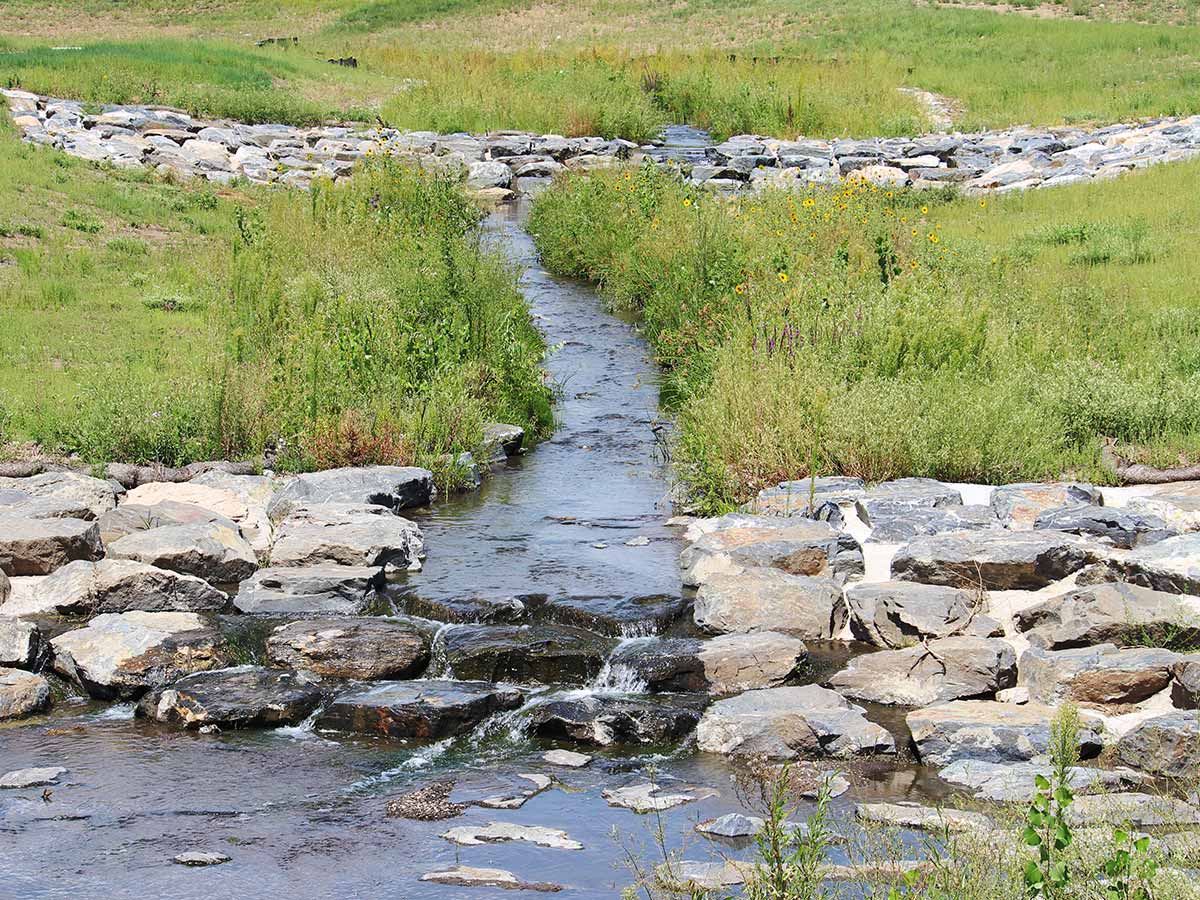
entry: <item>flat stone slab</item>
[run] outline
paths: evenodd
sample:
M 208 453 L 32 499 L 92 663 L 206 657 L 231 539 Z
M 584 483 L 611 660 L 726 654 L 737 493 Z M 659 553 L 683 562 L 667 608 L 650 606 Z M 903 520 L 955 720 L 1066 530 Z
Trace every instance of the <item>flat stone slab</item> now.
M 921 535 L 931 535 L 950 531 L 999 529 L 1003 527 L 990 506 L 979 505 L 952 505 L 936 507 L 914 507 L 904 504 L 894 505 L 886 501 L 877 501 L 871 504 L 861 499 L 858 505 L 860 518 L 872 528 L 867 541 L 874 543 L 902 543 Z
M 133 560 L 160 568 L 195 576 L 215 584 L 233 584 L 250 577 L 258 568 L 258 560 L 253 550 L 237 531 L 218 524 L 196 524 L 167 526 L 129 534 L 108 545 L 108 555 L 113 558 Z
M 274 518 L 289 506 L 331 503 L 360 504 L 374 504 L 397 510 L 428 505 L 434 494 L 432 473 L 424 469 L 412 467 L 376 466 L 372 467 L 334 469 L 299 475 L 283 485 L 271 499 L 268 511 Z
M 1200 480 L 1163 485 L 1147 496 L 1131 498 L 1125 507 L 1129 510 L 1159 517 L 1175 530 L 1185 532 L 1200 530 Z
M 57 784 L 59 778 L 69 771 L 64 767 L 38 767 L 12 771 L 0 776 L 0 788 L 19 789 Z
M 627 597 L 572 597 L 554 598 L 537 608 L 536 615 L 550 622 L 579 627 L 614 637 L 646 636 L 660 634 L 679 618 L 689 604 L 687 599 L 677 594 Z
M 462 846 L 477 846 L 486 844 L 522 841 L 553 849 L 582 850 L 583 844 L 570 838 L 566 831 L 541 826 L 499 822 L 491 822 L 484 826 L 460 826 L 449 830 L 441 835 L 444 839 Z
M 421 627 L 411 620 L 362 617 L 340 617 L 297 621 L 276 628 L 267 639 L 268 658 L 276 665 L 309 671 L 321 676 L 367 680 L 411 678 L 419 675 L 428 664 L 430 657 L 430 633 L 428 627 Z
M 349 691 L 336 697 L 317 720 L 317 727 L 321 729 L 379 734 L 387 737 L 432 740 L 465 733 L 494 712 L 514 709 L 522 705 L 523 693 L 515 688 L 482 682 L 433 680 L 414 682 L 384 682 L 366 689 Z
M 1022 589 L 1036 590 L 1068 576 L 1100 558 L 1099 550 L 1077 536 L 1051 531 L 989 531 L 955 532 L 917 538 L 899 549 L 891 564 L 892 578 L 937 585 L 998 590 Z
M 1077 827 L 1084 825 L 1104 825 L 1117 828 L 1127 822 L 1136 828 L 1163 826 L 1200 825 L 1200 809 L 1182 800 L 1164 796 L 1137 792 L 1129 793 L 1099 794 L 1077 797 L 1067 812 L 1068 822 Z
M 1035 761 L 998 763 L 969 759 L 959 759 L 939 771 L 938 777 L 947 782 L 970 790 L 976 798 L 999 802 L 1029 803 L 1036 791 L 1035 780 L 1037 776 L 1047 776 L 1053 766 L 1047 758 Z M 1145 781 L 1146 777 L 1130 769 L 1117 769 L 1113 770 L 1076 766 L 1068 769 L 1068 781 L 1073 790 L 1080 794 L 1093 789 L 1108 791 L 1125 790 Z
M 449 869 L 426 873 L 421 876 L 420 881 L 448 885 L 470 887 L 488 887 L 522 891 L 551 892 L 558 892 L 566 889 L 561 885 L 545 882 L 526 882 L 511 872 L 503 869 L 456 866 Z
M 273 567 L 308 567 L 333 565 L 363 567 L 385 567 L 399 571 L 419 569 L 424 550 L 421 532 L 416 524 L 380 506 L 328 503 L 300 505 L 277 526 L 269 555 Z
M 895 742 L 886 730 L 866 719 L 863 709 L 849 702 L 835 692 L 815 685 L 800 687 L 783 687 L 751 691 L 716 702 L 706 711 L 697 729 L 697 742 L 701 750 L 729 755 L 757 756 L 780 759 L 830 757 L 846 758 L 864 754 L 895 753 Z
M 309 614 L 358 615 L 364 611 L 383 583 L 383 573 L 378 567 L 328 566 L 308 567 L 275 567 L 260 569 L 250 578 L 242 583 L 233 602 L 240 612 L 251 614 Z
M 1098 505 L 1102 503 L 1101 492 L 1093 485 L 1075 482 L 1060 482 L 1056 483 L 1020 483 L 998 486 L 992 490 L 989 501 L 998 518 L 1006 527 L 1016 529 L 1032 529 L 1038 516 L 1049 511 L 1070 507 Z
M 321 702 L 323 694 L 318 682 L 306 674 L 248 665 L 188 675 L 144 697 L 137 707 L 138 715 L 172 726 L 192 730 L 210 726 L 227 729 L 292 725 L 303 721 Z
M 588 766 L 594 760 L 592 756 L 562 749 L 548 751 L 542 755 L 542 760 L 551 765 L 572 768 L 582 768 Z
M 791 575 L 826 576 L 861 574 L 863 567 L 861 549 L 853 538 L 824 522 L 802 519 L 784 519 L 733 514 L 704 524 L 696 523 L 689 529 L 700 535 L 679 557 L 683 584 L 688 587 L 699 587 L 718 575 L 737 575 L 749 568 L 772 568 Z
M 60 568 L 39 584 L 36 596 L 47 613 L 68 616 L 138 611 L 155 612 L 209 612 L 221 610 L 228 604 L 228 596 L 200 578 L 129 559 L 111 558 L 95 562 L 75 561 Z
M 1193 532 L 1165 539 L 1156 543 L 1136 548 L 1123 558 L 1109 560 L 1097 568 L 1094 578 L 1099 581 L 1119 580 L 1170 593 L 1195 595 L 1200 593 L 1200 533 Z
M 118 489 L 110 482 L 74 472 L 51 472 L 25 478 L 0 478 L 0 489 L 20 491 L 37 499 L 51 499 L 78 504 L 92 511 L 89 519 L 96 519 L 117 505 Z
M 1169 641 L 1189 645 L 1200 642 L 1200 598 L 1153 590 L 1149 588 L 1123 583 L 1107 583 L 1079 588 L 1016 612 L 1013 620 L 1018 631 L 1023 632 L 1033 646 L 1056 650 L 1110 643 L 1120 646 Z
M 885 650 L 854 657 L 848 666 L 830 679 L 830 686 L 849 699 L 893 705 L 922 706 L 950 700 L 994 696 L 998 691 L 1015 686 L 1017 679 L 1017 660 L 1012 646 L 1003 640 L 969 637 L 949 637 L 901 650 Z
M 845 624 L 847 612 L 840 585 L 831 578 L 789 574 L 776 568 L 746 568 L 734 574 L 715 574 L 710 576 L 697 592 L 693 614 L 696 625 L 706 632 L 720 634 L 766 631 L 780 631 L 800 638 L 829 639 L 839 633 Z
M 1096 646 L 1058 650 L 1030 649 L 1023 654 L 1020 661 L 1022 680 L 1027 687 L 1031 701 L 1055 706 L 1065 700 L 1090 704 L 1136 704 L 1165 689 L 1172 680 L 1174 668 L 1180 657 L 1172 651 L 1156 648 L 1136 648 L 1120 649 L 1110 643 Z
M 222 864 L 231 861 L 231 857 L 223 853 L 208 851 L 189 851 L 176 855 L 173 859 L 174 863 L 192 867 L 202 867 Z
M 804 641 L 777 632 L 765 631 L 746 634 L 721 635 L 708 640 L 677 638 L 627 642 L 618 647 L 609 659 L 610 671 L 619 682 L 624 672 L 630 673 L 632 681 L 650 691 L 679 692 L 707 692 L 717 695 L 726 695 L 752 689 L 780 686 L 795 675 L 809 657 Z
M 1022 705 L 980 700 L 958 700 L 909 712 L 907 722 L 921 762 L 928 765 L 947 766 L 959 759 L 989 762 L 1022 762 L 1042 755 L 1048 752 L 1051 720 L 1055 714 L 1052 708 L 1033 703 Z M 1081 751 L 1085 758 L 1096 755 L 1103 743 L 1085 715 L 1080 735 Z
M 1097 506 L 1069 506 L 1040 513 L 1034 523 L 1034 528 L 1055 530 L 1104 540 L 1116 547 L 1126 549 L 1157 542 L 1178 534 L 1177 530 L 1172 528 L 1160 517 L 1127 509 Z
M 693 731 L 699 721 L 705 704 L 703 699 L 678 695 L 665 695 L 650 697 L 604 696 L 590 695 L 576 698 L 550 699 L 532 706 L 526 714 L 525 721 L 530 729 L 539 735 L 552 738 L 564 738 L 586 744 L 604 746 L 621 743 L 662 744 L 679 741 Z
M 933 585 L 907 581 L 890 581 L 849 585 L 846 590 L 851 630 L 857 639 L 882 647 L 896 649 L 907 647 L 924 640 L 960 635 L 979 637 L 998 637 L 1004 634 L 1003 626 L 980 609 L 982 599 L 977 591 L 941 585 Z
M 48 681 L 40 675 L 18 669 L 0 668 L 0 720 L 19 718 L 42 710 L 50 706 L 51 694 Z
M 861 803 L 856 806 L 855 815 L 859 820 L 896 827 L 917 829 L 938 832 L 985 832 L 993 830 L 996 826 L 992 820 L 981 813 L 951 808 L 936 808 L 908 802 L 890 803 Z
M 640 814 L 665 810 L 702 799 L 717 796 L 717 791 L 707 788 L 665 787 L 653 782 L 644 782 L 603 790 L 602 795 L 609 805 L 628 809 Z
M 151 506 L 126 502 L 121 503 L 116 509 L 106 512 L 98 521 L 101 534 L 106 543 L 112 543 L 128 534 L 176 525 L 218 524 L 230 529 L 240 531 L 238 524 L 233 520 L 207 509 L 190 504 L 171 501 L 162 501 Z
M 105 554 L 96 522 L 70 518 L 31 518 L 14 515 L 0 515 L 0 568 L 7 576 L 28 576 L 47 575 L 75 560 L 97 560 Z

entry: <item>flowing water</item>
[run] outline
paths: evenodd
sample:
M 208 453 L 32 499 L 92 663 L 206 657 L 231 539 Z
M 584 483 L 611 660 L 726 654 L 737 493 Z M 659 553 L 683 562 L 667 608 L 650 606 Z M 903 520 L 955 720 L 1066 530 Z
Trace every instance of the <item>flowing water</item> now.
M 624 843 L 654 856 L 649 834 L 654 819 L 607 806 L 600 790 L 641 779 L 652 765 L 661 782 L 709 785 L 719 794 L 664 814 L 671 846 L 688 845 L 688 857 L 705 858 L 731 849 L 709 844 L 692 830 L 696 821 L 740 808 L 725 761 L 683 747 L 603 752 L 589 769 L 554 769 L 539 758 L 552 744 L 523 737 L 516 714 L 503 715 L 463 738 L 421 746 L 365 737 L 320 734 L 309 723 L 281 730 L 203 735 L 166 730 L 133 718 L 131 708 L 67 699 L 44 720 L 0 728 L 0 772 L 30 766 L 62 765 L 70 771 L 44 800 L 40 788 L 0 794 L 0 898 L 237 897 L 442 898 L 525 896 L 519 892 L 425 884 L 420 874 L 456 864 L 510 869 L 525 880 L 563 883 L 576 898 L 613 898 L 630 879 L 622 864 Z M 519 208 L 497 212 L 489 221 L 489 236 L 525 268 L 521 283 L 553 350 L 546 364 L 562 390 L 558 427 L 551 439 L 501 467 L 477 494 L 449 500 L 419 518 L 430 554 L 424 571 L 409 577 L 404 590 L 431 598 L 677 594 L 679 537 L 665 526 L 668 471 L 657 429 L 657 373 L 632 322 L 606 312 L 591 288 L 539 270 Z M 385 802 L 438 776 L 457 779 L 456 800 L 478 799 L 521 788 L 517 773 L 551 774 L 561 782 L 514 811 L 473 808 L 450 822 L 418 822 L 386 817 Z M 460 848 L 439 837 L 450 826 L 501 821 L 561 828 L 585 846 L 581 852 L 515 843 Z M 891 766 L 865 778 L 853 794 L 893 797 L 922 789 L 920 770 Z M 638 688 L 630 673 L 607 665 L 591 686 L 574 691 L 610 694 Z M 193 869 L 171 863 L 176 854 L 193 849 L 222 851 L 233 859 L 224 865 Z

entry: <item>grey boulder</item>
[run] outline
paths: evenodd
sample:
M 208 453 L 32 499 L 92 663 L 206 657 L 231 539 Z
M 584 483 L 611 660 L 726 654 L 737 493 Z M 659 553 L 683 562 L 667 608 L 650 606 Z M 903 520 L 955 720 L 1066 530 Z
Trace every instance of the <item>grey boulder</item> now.
M 831 677 L 830 685 L 849 699 L 893 705 L 921 706 L 958 699 L 993 697 L 997 691 L 1014 686 L 1017 678 L 1016 656 L 1012 647 L 1003 640 L 972 637 L 951 637 L 930 641 L 926 644 L 899 650 L 884 650 L 855 657 L 847 668 Z
M 776 568 L 751 568 L 732 574 L 715 574 L 710 576 L 696 594 L 693 614 L 696 625 L 706 632 L 720 634 L 760 631 L 781 631 L 801 638 L 826 639 L 836 636 L 845 625 L 847 613 L 841 587 L 831 578 L 789 574 Z
M 428 505 L 434 493 L 432 473 L 424 469 L 413 467 L 377 466 L 362 468 L 343 468 L 305 474 L 297 476 L 280 488 L 271 499 L 267 512 L 274 518 L 286 513 L 287 506 L 333 503 L 381 505 L 395 510 Z
M 14 515 L 0 515 L 0 570 L 9 576 L 27 576 L 46 575 L 74 560 L 97 560 L 105 554 L 96 522 L 70 518 L 27 518 Z
M 503 681 L 546 684 L 559 683 L 586 684 L 597 676 L 617 642 L 581 629 L 554 625 L 502 626 L 462 626 L 447 631 L 444 636 L 446 661 L 456 677 L 476 681 Z
M 1005 485 L 994 488 L 990 497 L 990 504 L 1001 522 L 1009 528 L 1020 529 L 1032 528 L 1038 516 L 1049 511 L 1070 507 L 1101 505 L 1102 499 L 1100 491 L 1092 485 L 1074 482 L 1059 482 L 1055 483 L 1021 483 Z
M 521 705 L 524 696 L 519 689 L 481 682 L 439 680 L 419 681 L 382 682 L 367 688 L 351 690 L 334 698 L 317 720 L 318 729 L 375 734 L 400 739 L 437 740 L 470 731 L 481 721 L 496 712 L 515 709 Z
M 363 612 L 383 582 L 383 571 L 374 567 L 328 566 L 263 568 L 240 585 L 234 604 L 239 611 L 250 614 L 317 614 L 356 615 Z
M 1200 638 L 1200 599 L 1123 583 L 1104 583 L 1079 588 L 1016 612 L 1014 618 L 1016 628 L 1025 634 L 1031 645 L 1048 649 L 1063 649 L 1109 643 L 1121 646 L 1149 641 L 1155 643 L 1168 641 L 1194 645 Z
M 882 647 L 895 649 L 910 646 L 916 642 L 962 634 L 980 637 L 995 637 L 1003 635 L 1003 627 L 995 620 L 983 614 L 980 609 L 983 599 L 979 592 L 942 585 L 931 585 L 905 581 L 892 581 L 850 585 L 846 591 L 851 630 L 857 639 Z
M 57 570 L 38 585 L 37 598 L 46 612 L 61 615 L 91 615 L 134 611 L 161 612 L 196 612 L 221 610 L 226 604 L 229 597 L 202 579 L 128 559 L 109 558 L 95 562 L 75 561 Z
M 1140 724 L 1119 739 L 1115 753 L 1121 763 L 1153 774 L 1175 778 L 1191 778 L 1200 768 L 1200 720 L 1194 711 L 1177 711 L 1154 717 Z
M 410 622 L 387 618 L 342 617 L 293 622 L 276 628 L 267 639 L 267 654 L 272 663 L 279 666 L 305 670 L 324 676 L 365 680 L 410 678 L 419 675 L 428 664 L 430 656 L 430 636 L 427 629 L 423 629 Z
M 51 697 L 49 684 L 44 677 L 24 670 L 9 668 L 0 668 L 0 721 L 26 716 L 44 709 L 49 706 Z
M 137 708 L 138 715 L 166 724 L 190 730 L 213 726 L 223 729 L 278 726 L 295 724 L 306 718 L 321 702 L 322 692 L 316 679 L 301 673 L 250 666 L 200 672 L 185 676 L 144 696 Z
M 36 623 L 21 619 L 0 617 L 0 667 L 8 668 L 31 669 L 36 668 L 47 648 L 40 629 Z
M 1021 679 L 1028 689 L 1032 701 L 1054 706 L 1066 699 L 1077 703 L 1100 704 L 1131 704 L 1138 703 L 1165 689 L 1171 681 L 1173 669 L 1179 658 L 1174 652 L 1156 648 L 1140 648 L 1120 649 L 1110 643 L 1096 646 L 1060 650 L 1028 649 L 1020 659 Z
M 1000 590 L 1042 588 L 1075 572 L 1099 558 L 1098 550 L 1077 536 L 1051 531 L 985 531 L 955 532 L 917 538 L 899 549 L 891 564 L 892 578 L 929 584 Z
M 1163 519 L 1151 514 L 1110 507 L 1084 505 L 1059 508 L 1040 513 L 1032 526 L 1037 529 L 1046 529 L 1104 539 L 1116 547 L 1127 549 L 1146 544 L 1150 544 L 1176 535 L 1177 531 L 1169 527 Z
M 946 766 L 960 759 L 989 762 L 1026 761 L 1045 754 L 1049 746 L 1051 721 L 1055 712 L 1053 708 L 1034 703 L 1019 705 L 983 700 L 957 700 L 910 712 L 906 718 L 920 761 L 927 765 Z M 1085 758 L 1096 755 L 1101 749 L 1101 738 L 1086 718 L 1080 734 L 1081 753 Z
M 304 567 L 333 565 L 367 567 L 386 567 L 403 570 L 419 568 L 424 551 L 421 533 L 416 524 L 377 505 L 326 503 L 297 507 L 278 525 L 270 554 L 273 567 Z
M 117 559 L 126 559 L 197 577 L 216 584 L 233 584 L 250 577 L 259 568 L 255 552 L 236 530 L 217 524 L 167 526 L 129 534 L 108 546 L 108 556 Z
M 834 577 L 861 574 L 863 567 L 861 549 L 853 538 L 824 522 L 795 518 L 788 519 L 742 516 L 729 516 L 716 521 L 716 529 L 703 534 L 681 553 L 679 560 L 684 586 L 699 587 L 717 575 L 735 575 L 751 568 L 772 568 L 793 575 Z

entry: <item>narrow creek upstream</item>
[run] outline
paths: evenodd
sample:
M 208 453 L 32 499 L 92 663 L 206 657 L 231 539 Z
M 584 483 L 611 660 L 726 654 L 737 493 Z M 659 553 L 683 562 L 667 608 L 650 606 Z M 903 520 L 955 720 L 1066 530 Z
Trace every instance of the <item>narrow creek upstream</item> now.
M 663 784 L 695 784 L 715 788 L 718 795 L 670 810 L 663 817 L 670 844 L 701 860 L 741 851 L 708 842 L 692 830 L 697 821 L 741 809 L 724 759 L 694 752 L 689 741 L 678 747 L 600 751 L 591 767 L 577 770 L 549 767 L 540 755 L 555 744 L 522 736 L 514 714 L 501 715 L 467 737 L 420 747 L 364 737 L 315 733 L 311 727 L 205 735 L 168 730 L 132 718 L 132 708 L 66 700 L 44 722 L 0 727 L 0 771 L 30 766 L 64 766 L 70 772 L 44 801 L 35 790 L 0 796 L 0 898 L 289 897 L 488 898 L 532 893 L 422 883 L 422 873 L 459 864 L 507 869 L 528 881 L 560 883 L 576 898 L 613 898 L 631 879 L 622 863 L 624 842 L 652 861 L 657 854 L 650 839 L 654 819 L 607 805 L 600 791 L 639 779 L 654 765 Z M 447 501 L 418 518 L 430 553 L 424 571 L 409 576 L 403 590 L 432 600 L 530 598 L 626 597 L 653 594 L 679 595 L 679 532 L 666 528 L 668 467 L 655 431 L 659 376 L 633 324 L 609 313 L 589 286 L 554 277 L 539 269 L 521 208 L 509 208 L 490 218 L 487 235 L 523 267 L 522 286 L 553 350 L 546 364 L 562 390 L 558 428 L 548 441 L 503 466 L 477 494 Z M 520 773 L 548 774 L 560 782 L 513 811 L 471 807 L 457 820 L 422 822 L 387 817 L 386 801 L 439 777 L 458 781 L 454 799 L 468 801 L 513 791 Z M 439 836 L 453 826 L 493 821 L 563 828 L 584 850 L 551 849 L 518 842 L 459 848 Z M 863 796 L 901 796 L 919 788 L 920 770 L 892 765 L 836 802 L 841 813 Z M 172 864 L 174 855 L 189 850 L 217 850 L 233 858 L 228 864 L 198 869 Z

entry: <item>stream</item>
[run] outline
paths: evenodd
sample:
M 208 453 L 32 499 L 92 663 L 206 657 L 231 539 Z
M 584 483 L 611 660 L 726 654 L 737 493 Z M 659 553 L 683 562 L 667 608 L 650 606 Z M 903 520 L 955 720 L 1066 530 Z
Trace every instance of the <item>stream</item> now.
M 509 869 L 525 880 L 563 884 L 574 898 L 614 898 L 632 880 L 623 863 L 624 844 L 649 861 L 658 856 L 650 835 L 656 819 L 607 805 L 600 791 L 641 780 L 652 766 L 661 784 L 686 783 L 714 788 L 718 794 L 663 813 L 668 842 L 695 860 L 745 852 L 696 834 L 695 822 L 741 809 L 725 759 L 695 752 L 691 741 L 665 748 L 616 747 L 600 751 L 525 737 L 516 726 L 520 715 L 501 714 L 468 736 L 423 747 L 361 736 L 318 734 L 311 726 L 207 735 L 165 729 L 133 718 L 132 708 L 67 699 L 43 721 L 0 727 L 0 772 L 30 766 L 63 766 L 69 771 L 45 802 L 35 790 L 0 796 L 0 898 L 264 897 L 483 898 L 536 895 L 493 888 L 444 886 L 419 881 L 423 872 L 460 865 Z M 557 429 L 548 441 L 502 465 L 477 493 L 448 500 L 418 517 L 429 553 L 425 568 L 397 586 L 400 592 L 440 602 L 468 596 L 490 600 L 679 595 L 679 530 L 666 527 L 669 467 L 658 434 L 658 373 L 632 321 L 609 313 L 591 287 L 541 271 L 519 206 L 499 210 L 487 222 L 487 236 L 523 268 L 522 287 L 552 349 L 546 365 L 561 390 Z M 514 811 L 471 807 L 456 820 L 420 822 L 386 816 L 387 801 L 439 777 L 457 780 L 454 800 L 469 801 L 514 790 L 520 773 L 548 774 L 558 782 Z M 585 849 L 551 849 L 518 842 L 460 848 L 439 836 L 449 828 L 494 821 L 562 828 Z M 922 770 L 894 763 L 863 775 L 834 806 L 839 816 L 850 814 L 854 800 L 924 793 Z M 597 753 L 588 769 L 554 768 L 540 754 L 555 746 Z M 171 863 L 176 853 L 213 849 L 233 858 L 222 865 L 194 869 Z M 618 691 L 623 685 L 609 672 L 584 692 Z

